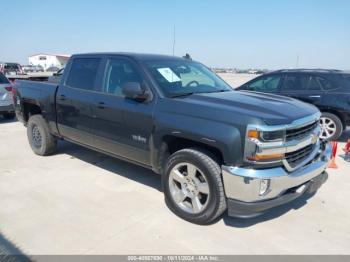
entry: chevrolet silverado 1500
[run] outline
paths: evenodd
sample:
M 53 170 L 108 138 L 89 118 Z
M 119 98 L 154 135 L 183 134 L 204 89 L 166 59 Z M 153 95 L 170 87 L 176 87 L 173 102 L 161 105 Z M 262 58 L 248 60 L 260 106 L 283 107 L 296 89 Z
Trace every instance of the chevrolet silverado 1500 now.
M 204 224 L 210 223 L 228 209 L 229 216 L 242 217 L 253 217 L 275 207 L 289 202 L 303 195 L 315 192 L 327 178 L 326 168 L 331 154 L 330 146 L 319 138 L 320 128 L 319 124 L 320 112 L 313 106 L 291 98 L 255 92 L 234 91 L 221 79 L 202 64 L 187 59 L 168 56 L 124 53 L 91 53 L 71 56 L 59 84 L 19 81 L 14 91 L 14 101 L 17 117 L 25 124 L 30 145 L 35 154 L 46 156 L 54 153 L 59 139 L 63 139 L 151 169 L 162 176 L 162 184 L 167 205 L 175 214 L 193 223 Z

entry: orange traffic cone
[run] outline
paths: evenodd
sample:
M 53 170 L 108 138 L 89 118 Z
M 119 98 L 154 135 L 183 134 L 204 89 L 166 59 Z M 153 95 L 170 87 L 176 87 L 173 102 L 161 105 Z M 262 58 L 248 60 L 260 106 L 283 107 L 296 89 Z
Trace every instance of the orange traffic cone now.
M 343 150 L 344 150 L 345 154 L 346 154 L 350 153 L 350 139 L 348 139 L 348 140 Z
M 332 168 L 337 169 L 338 167 L 335 162 L 335 157 L 332 156 L 331 159 L 330 164 L 329 162 L 328 168 Z
M 337 151 L 337 142 L 333 141 L 329 142 L 331 143 L 332 149 L 332 155 L 331 160 L 329 164 L 328 168 L 332 168 L 336 169 L 339 167 L 336 164 L 335 159 Z

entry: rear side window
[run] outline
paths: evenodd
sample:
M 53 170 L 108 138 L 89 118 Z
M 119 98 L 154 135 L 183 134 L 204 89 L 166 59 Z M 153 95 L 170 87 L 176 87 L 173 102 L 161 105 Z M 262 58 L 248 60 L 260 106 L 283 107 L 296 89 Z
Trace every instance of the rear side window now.
M 73 60 L 67 81 L 66 80 L 66 85 L 70 86 L 70 87 L 82 89 L 87 90 L 94 90 L 94 85 L 99 65 L 100 65 L 101 59 L 99 58 L 77 58 Z
M 333 85 L 334 84 L 330 81 L 322 77 L 318 77 L 318 79 L 323 89 L 323 90 L 327 91 L 337 89 L 337 86 Z
M 8 84 L 9 82 L 7 78 L 1 73 L 0 74 L 0 84 Z
M 350 74 L 343 74 L 342 77 L 344 80 L 347 87 L 350 87 Z

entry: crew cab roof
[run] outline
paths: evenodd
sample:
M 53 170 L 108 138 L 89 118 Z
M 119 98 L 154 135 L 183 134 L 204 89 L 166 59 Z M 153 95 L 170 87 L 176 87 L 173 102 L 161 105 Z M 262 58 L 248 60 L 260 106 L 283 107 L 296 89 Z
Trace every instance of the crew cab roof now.
M 124 52 L 100 52 L 98 53 L 90 53 L 76 54 L 71 57 L 75 58 L 74 57 L 95 56 L 115 56 L 115 55 L 128 57 L 139 61 L 160 61 L 162 60 L 167 61 L 172 60 L 177 61 L 181 61 L 186 60 L 185 58 L 167 55 L 151 54 L 138 53 Z

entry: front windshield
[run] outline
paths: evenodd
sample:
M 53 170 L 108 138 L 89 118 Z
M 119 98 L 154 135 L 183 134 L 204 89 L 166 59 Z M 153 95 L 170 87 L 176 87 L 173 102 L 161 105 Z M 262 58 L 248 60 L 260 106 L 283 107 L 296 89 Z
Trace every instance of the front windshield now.
M 201 93 L 220 92 L 233 90 L 228 85 L 211 71 L 203 65 L 199 63 L 190 61 L 154 61 L 152 62 L 147 62 L 146 65 L 154 78 L 166 96 L 171 97 L 186 95 L 194 93 Z

